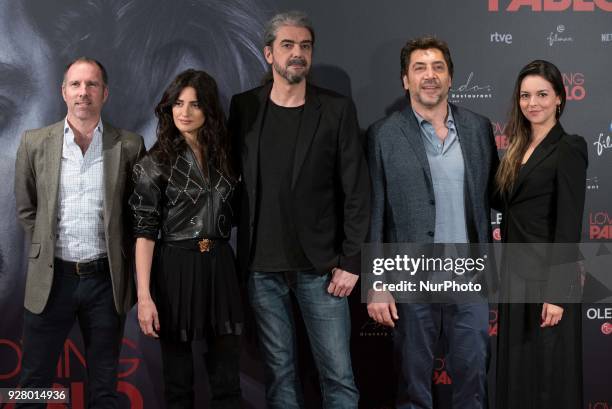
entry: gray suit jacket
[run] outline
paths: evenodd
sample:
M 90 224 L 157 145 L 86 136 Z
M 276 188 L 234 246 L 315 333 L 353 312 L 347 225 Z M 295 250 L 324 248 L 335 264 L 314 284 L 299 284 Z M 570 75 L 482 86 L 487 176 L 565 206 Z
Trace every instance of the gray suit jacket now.
M 15 171 L 15 190 L 17 214 L 23 226 L 27 237 L 31 240 L 25 296 L 25 308 L 34 313 L 41 313 L 44 309 L 50 293 L 53 280 L 56 227 L 59 183 L 64 120 L 41 129 L 26 131 L 23 136 L 17 153 Z M 115 128 L 104 122 L 103 127 L 104 211 L 104 224 L 107 250 L 112 281 L 115 306 L 118 313 L 123 314 L 130 310 L 134 300 L 134 281 L 131 267 L 133 236 L 131 229 L 131 214 L 127 202 L 132 190 L 132 166 L 145 152 L 143 137 L 133 133 Z
M 435 224 L 435 199 L 428 160 L 418 122 L 410 106 L 372 125 L 368 131 L 368 160 L 372 184 L 372 214 L 370 228 L 370 242 L 433 243 Z M 469 241 L 473 243 L 488 243 L 491 239 L 490 207 L 489 201 L 499 160 L 491 125 L 488 119 L 463 108 L 451 105 L 465 164 L 465 181 L 466 221 Z

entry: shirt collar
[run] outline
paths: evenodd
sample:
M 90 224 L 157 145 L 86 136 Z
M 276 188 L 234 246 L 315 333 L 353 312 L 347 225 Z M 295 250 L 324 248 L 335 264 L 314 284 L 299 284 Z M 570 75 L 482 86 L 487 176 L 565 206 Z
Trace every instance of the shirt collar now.
M 446 124 L 448 129 L 454 128 L 454 118 L 452 112 L 452 110 L 450 105 L 448 105 L 447 112 Z M 430 124 L 430 122 L 426 120 L 421 116 L 413 109 L 412 109 L 415 116 L 420 126 L 422 127 L 424 122 L 428 124 Z
M 103 133 L 103 124 L 101 119 L 100 117 L 99 121 L 94 130 L 94 138 L 96 133 L 99 133 L 101 136 Z M 73 133 L 68 122 L 67 117 L 66 117 L 64 121 L 64 135 L 71 133 Z
M 74 135 L 73 131 L 68 122 L 67 116 L 64 121 L 64 146 L 69 150 L 76 151 L 77 145 L 74 139 Z M 102 148 L 97 148 L 102 145 L 103 125 L 101 117 L 93 132 L 92 141 L 90 147 L 95 151 Z

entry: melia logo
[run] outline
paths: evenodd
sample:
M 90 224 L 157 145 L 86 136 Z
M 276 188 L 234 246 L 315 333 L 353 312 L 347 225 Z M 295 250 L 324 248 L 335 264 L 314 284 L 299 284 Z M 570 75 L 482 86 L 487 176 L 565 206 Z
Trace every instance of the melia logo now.
M 465 81 L 456 88 L 451 88 L 449 92 L 449 98 L 450 102 L 454 103 L 468 100 L 491 99 L 493 88 L 491 85 L 485 85 L 475 84 L 473 80 L 474 76 L 474 72 L 470 72 Z
M 600 211 L 598 212 L 591 212 L 589 215 L 589 238 L 593 240 L 594 239 L 608 239 L 612 238 L 612 220 L 609 215 L 607 211 Z
M 488 0 L 488 11 L 493 12 L 497 12 L 501 9 L 508 12 L 515 12 L 521 9 L 529 8 L 533 11 L 538 12 L 559 12 L 569 10 L 587 12 L 592 12 L 598 10 L 612 12 L 612 0 Z
M 566 91 L 566 97 L 568 101 L 581 101 L 586 97 L 585 78 L 584 74 L 580 72 L 571 72 L 562 74 L 563 81 Z
M 555 31 L 551 31 L 547 38 L 548 45 L 551 47 L 557 43 L 566 43 L 574 41 L 572 37 L 565 33 L 566 29 L 564 25 L 558 25 Z

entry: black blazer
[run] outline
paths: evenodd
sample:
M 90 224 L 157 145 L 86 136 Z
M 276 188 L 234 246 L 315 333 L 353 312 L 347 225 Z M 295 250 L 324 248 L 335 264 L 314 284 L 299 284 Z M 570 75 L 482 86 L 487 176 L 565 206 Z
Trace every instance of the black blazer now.
M 503 202 L 503 215 L 501 227 L 502 241 L 510 243 L 577 243 L 581 241 L 582 223 L 585 198 L 586 174 L 588 159 L 586 142 L 581 136 L 566 134 L 561 125 L 557 123 L 545 138 L 536 148 L 527 162 L 521 169 L 517 180 L 513 189 Z
M 360 250 L 368 231 L 370 208 L 370 189 L 368 172 L 354 105 L 350 99 L 328 90 L 308 85 L 303 114 L 297 140 L 291 182 L 291 208 L 299 240 L 306 256 L 320 274 L 326 274 L 335 266 L 356 274 L 360 272 Z M 233 142 L 233 154 L 241 173 L 243 182 L 239 210 L 238 235 L 238 262 L 240 270 L 244 273 L 250 262 L 255 224 L 258 189 L 257 185 L 259 166 L 259 142 L 272 83 L 234 96 L 231 101 L 229 119 L 229 129 Z
M 566 133 L 558 122 L 545 138 L 536 148 L 527 162 L 521 169 L 513 190 L 503 199 L 503 214 L 501 226 L 502 241 L 506 243 L 543 243 L 536 246 L 526 246 L 507 248 L 505 260 L 505 270 L 529 280 L 544 281 L 550 282 L 547 296 L 554 296 L 555 301 L 563 300 L 572 284 L 576 272 L 568 271 L 562 276 L 559 269 L 554 267 L 577 260 L 577 247 L 573 244 L 581 242 L 582 224 L 585 197 L 586 175 L 588 160 L 586 143 L 582 137 Z M 545 246 L 544 243 L 568 243 L 562 246 Z

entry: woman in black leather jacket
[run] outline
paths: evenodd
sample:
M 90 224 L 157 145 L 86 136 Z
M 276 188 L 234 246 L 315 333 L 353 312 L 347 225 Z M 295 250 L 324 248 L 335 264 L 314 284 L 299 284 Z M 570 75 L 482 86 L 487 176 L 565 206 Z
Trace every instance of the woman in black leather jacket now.
M 239 336 L 242 329 L 243 318 L 233 252 L 228 242 L 233 219 L 232 200 L 236 184 L 229 157 L 229 141 L 215 80 L 203 71 L 188 70 L 178 75 L 168 88 L 154 111 L 158 119 L 157 142 L 134 169 L 135 189 L 130 201 L 134 217 L 134 233 L 136 237 L 136 264 L 138 287 L 138 320 L 144 334 L 160 339 L 162 354 L 166 404 L 168 408 L 192 408 L 194 404 L 191 340 L 204 339 L 208 345 L 205 361 L 210 383 L 211 407 L 240 408 L 239 356 L 240 352 Z

